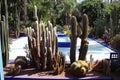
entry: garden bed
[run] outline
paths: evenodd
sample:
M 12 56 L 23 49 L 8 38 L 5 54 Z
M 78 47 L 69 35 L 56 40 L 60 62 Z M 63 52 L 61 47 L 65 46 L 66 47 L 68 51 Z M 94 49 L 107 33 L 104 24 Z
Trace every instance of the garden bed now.
M 73 77 L 73 76 L 68 73 L 70 73 L 69 66 L 67 63 L 65 69 L 61 74 L 57 75 L 56 74 L 55 76 L 53 71 L 39 71 L 35 68 L 22 69 L 20 73 L 18 74 L 20 75 L 8 75 L 6 74 L 10 71 L 10 67 L 11 68 L 15 65 L 12 63 L 11 63 L 7 64 L 7 65 L 4 69 L 5 80 L 10 79 L 18 80 L 21 79 L 19 80 L 24 79 L 22 80 L 27 79 L 27 80 L 30 79 L 75 79 L 75 77 Z M 112 80 L 112 78 L 107 76 L 105 76 L 101 73 L 93 71 L 89 71 L 86 75 L 86 77 L 78 78 L 76 79 L 85 79 L 83 80 L 88 79 L 86 80 L 91 79 L 101 79 L 104 80 L 102 79 L 107 80 Z

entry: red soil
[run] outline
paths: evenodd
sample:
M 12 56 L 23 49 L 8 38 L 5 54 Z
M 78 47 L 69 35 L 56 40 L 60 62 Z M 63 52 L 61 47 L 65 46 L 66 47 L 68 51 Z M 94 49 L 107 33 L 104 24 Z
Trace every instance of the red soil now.
M 20 73 L 18 73 L 20 74 L 15 76 L 21 76 L 32 77 L 36 77 L 49 78 L 71 78 L 72 76 L 68 73 L 70 73 L 69 68 L 68 66 L 67 66 L 64 71 L 60 74 L 59 75 L 55 75 L 54 76 L 53 71 L 38 71 L 38 70 L 34 68 L 22 69 Z M 102 77 L 107 77 L 102 74 L 94 71 L 90 71 L 92 72 L 88 72 L 86 75 L 86 77 L 92 77 L 93 79 L 93 77 L 97 78 Z M 7 65 L 4 69 L 4 75 L 8 75 L 6 74 L 11 70 L 9 69 L 14 67 L 14 64 L 12 63 L 11 63 L 7 64 Z

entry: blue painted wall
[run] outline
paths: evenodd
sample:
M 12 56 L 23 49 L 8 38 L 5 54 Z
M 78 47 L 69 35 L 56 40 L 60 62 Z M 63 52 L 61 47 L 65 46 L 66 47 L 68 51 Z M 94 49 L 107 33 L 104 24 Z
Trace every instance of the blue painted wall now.
M 4 80 L 3 67 L 2 57 L 1 44 L 1 33 L 0 36 L 0 80 Z

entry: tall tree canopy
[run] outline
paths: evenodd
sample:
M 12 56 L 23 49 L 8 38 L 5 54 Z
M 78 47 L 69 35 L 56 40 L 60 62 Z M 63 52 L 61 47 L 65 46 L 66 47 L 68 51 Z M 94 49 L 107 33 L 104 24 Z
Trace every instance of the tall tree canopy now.
M 80 4 L 79 5 L 80 8 L 79 9 L 83 15 L 83 13 L 84 13 L 88 14 L 90 22 L 90 25 L 94 26 L 94 21 L 98 19 L 96 18 L 103 18 L 107 12 L 110 12 L 109 7 L 108 5 L 101 0 L 86 0 L 84 1 Z

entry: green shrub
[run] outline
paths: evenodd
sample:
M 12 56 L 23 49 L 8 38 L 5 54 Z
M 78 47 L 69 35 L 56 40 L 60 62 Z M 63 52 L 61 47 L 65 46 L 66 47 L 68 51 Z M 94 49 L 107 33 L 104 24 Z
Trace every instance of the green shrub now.
M 66 25 L 64 25 L 63 28 L 62 32 L 65 34 L 69 36 L 70 34 L 70 29 L 69 31 L 70 26 Z
M 117 36 L 114 36 L 112 40 L 110 42 L 111 47 L 119 51 L 120 51 L 120 33 L 118 34 L 115 35 Z

